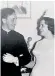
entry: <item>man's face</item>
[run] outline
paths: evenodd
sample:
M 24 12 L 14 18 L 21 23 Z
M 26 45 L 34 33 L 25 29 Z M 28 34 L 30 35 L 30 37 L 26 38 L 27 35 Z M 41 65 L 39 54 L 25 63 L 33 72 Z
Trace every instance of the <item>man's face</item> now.
M 6 18 L 6 24 L 9 30 L 14 30 L 15 29 L 16 21 L 17 18 L 15 13 L 12 14 L 7 16 L 9 17 Z

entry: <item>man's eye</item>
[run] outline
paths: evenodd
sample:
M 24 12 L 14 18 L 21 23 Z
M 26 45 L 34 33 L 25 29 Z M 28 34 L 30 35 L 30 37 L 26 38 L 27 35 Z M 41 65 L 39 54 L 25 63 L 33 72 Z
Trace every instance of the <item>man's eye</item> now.
M 16 19 L 14 18 L 11 20 L 14 21 Z
M 16 18 L 13 18 L 13 22 L 15 19 Z

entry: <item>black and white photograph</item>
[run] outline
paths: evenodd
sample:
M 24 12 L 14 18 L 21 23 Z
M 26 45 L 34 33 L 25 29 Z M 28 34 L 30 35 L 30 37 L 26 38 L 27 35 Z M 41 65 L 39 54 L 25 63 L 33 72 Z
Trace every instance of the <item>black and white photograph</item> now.
M 1 61 L 1 76 L 54 76 L 54 45 L 55 35 L 54 28 L 55 30 L 54 15 L 54 1 L 12 1 L 6 0 L 8 1 L 1 1 L 0 14 L 1 12 L 0 17 L 1 24 L 0 27 L 0 45 L 1 59 L 0 57 Z

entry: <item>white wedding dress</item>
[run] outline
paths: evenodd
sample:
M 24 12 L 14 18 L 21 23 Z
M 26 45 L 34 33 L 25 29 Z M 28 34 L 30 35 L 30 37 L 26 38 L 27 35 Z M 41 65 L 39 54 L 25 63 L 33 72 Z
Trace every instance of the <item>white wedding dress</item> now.
M 54 70 L 54 40 L 50 40 L 44 39 L 40 41 L 36 44 L 35 50 L 34 48 L 33 53 L 35 55 L 37 60 L 36 59 L 36 64 L 33 69 L 31 75 L 32 76 L 54 76 L 54 72 L 53 74 Z

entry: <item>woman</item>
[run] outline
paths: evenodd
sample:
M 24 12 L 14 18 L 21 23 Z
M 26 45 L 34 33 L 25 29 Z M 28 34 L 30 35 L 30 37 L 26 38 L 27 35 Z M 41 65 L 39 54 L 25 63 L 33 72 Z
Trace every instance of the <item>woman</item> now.
M 53 67 L 54 63 L 54 57 L 53 59 L 54 51 L 54 19 L 47 17 L 43 17 L 39 19 L 37 23 L 38 24 L 37 28 L 37 32 L 40 37 L 41 35 L 41 40 L 38 41 L 33 51 L 33 53 L 37 59 L 36 63 L 32 71 L 31 76 L 53 76 L 54 72 L 53 74 L 54 66 Z

